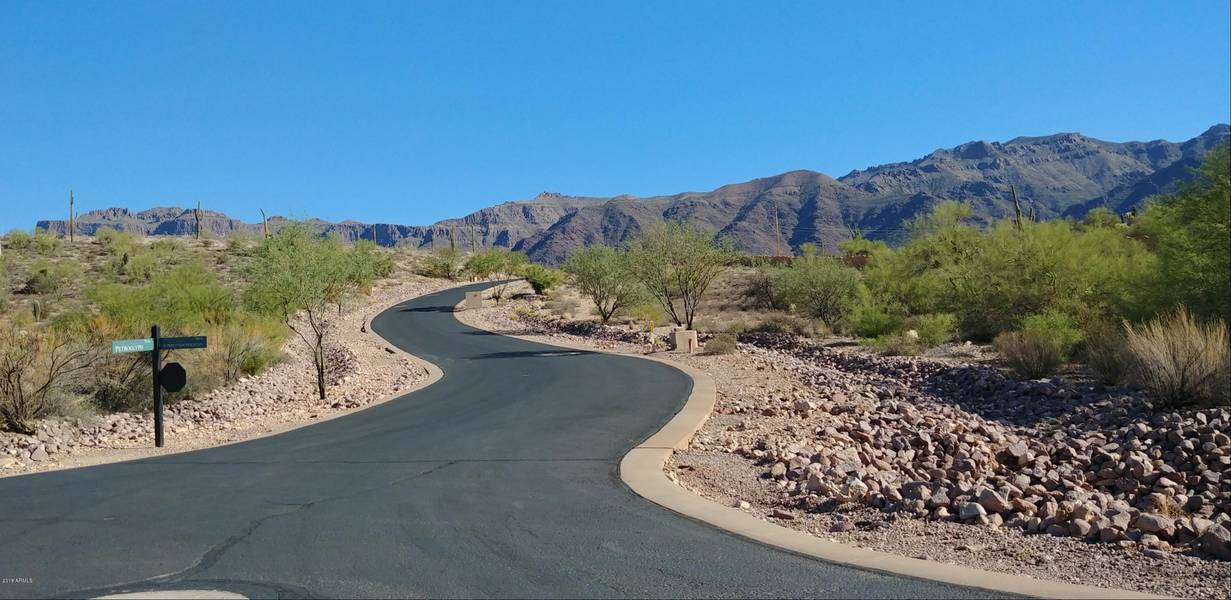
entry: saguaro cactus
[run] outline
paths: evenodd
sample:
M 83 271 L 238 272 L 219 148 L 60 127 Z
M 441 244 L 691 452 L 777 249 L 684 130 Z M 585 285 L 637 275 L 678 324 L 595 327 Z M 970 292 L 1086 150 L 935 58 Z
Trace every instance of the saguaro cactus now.
M 260 209 L 262 217 L 262 222 L 263 234 L 265 239 L 269 239 L 270 235 L 266 214 L 264 210 Z
M 195 225 L 195 238 L 200 241 L 201 235 L 201 214 L 200 201 L 194 211 Z
M 74 242 L 75 228 L 75 198 L 72 190 L 70 190 L 70 203 L 68 227 L 68 235 L 70 243 Z
M 32 315 L 36 323 L 37 322 L 42 322 L 44 315 L 44 311 L 43 306 L 40 300 L 33 300 L 31 307 Z

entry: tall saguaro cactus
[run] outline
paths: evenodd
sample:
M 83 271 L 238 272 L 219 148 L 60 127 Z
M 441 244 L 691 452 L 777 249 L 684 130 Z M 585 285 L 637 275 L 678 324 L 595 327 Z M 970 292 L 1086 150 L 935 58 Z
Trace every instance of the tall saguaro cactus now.
M 70 243 L 74 242 L 75 228 L 75 199 L 73 191 L 70 189 L 70 204 L 68 226 L 68 235 Z
M 195 225 L 195 239 L 200 240 L 201 238 L 201 214 L 200 201 L 194 211 Z
M 260 209 L 262 217 L 262 224 L 264 239 L 269 239 L 270 235 L 266 214 L 264 210 Z

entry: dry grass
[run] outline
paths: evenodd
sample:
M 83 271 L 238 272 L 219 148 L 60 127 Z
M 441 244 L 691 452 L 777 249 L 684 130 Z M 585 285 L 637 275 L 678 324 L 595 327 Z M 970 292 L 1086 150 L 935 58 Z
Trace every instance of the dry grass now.
M 717 355 L 732 354 L 738 350 L 737 343 L 735 336 L 731 334 L 719 334 L 705 343 L 704 348 L 706 354 L 713 354 Z
M 1055 340 L 1036 332 L 1004 332 L 995 338 L 993 344 L 1007 365 L 1023 377 L 1035 379 L 1046 377 L 1054 373 L 1064 362 L 1063 349 Z
M 1102 324 L 1091 328 L 1087 334 L 1083 357 L 1100 382 L 1111 385 L 1119 385 L 1126 381 L 1131 358 L 1127 350 L 1123 328 L 1112 324 Z
M 1220 321 L 1204 322 L 1196 319 L 1182 307 L 1174 313 L 1138 326 L 1126 325 L 1125 335 L 1126 347 L 1131 359 L 1133 379 L 1149 391 L 1151 397 L 1160 408 L 1231 403 L 1231 358 L 1227 326 Z

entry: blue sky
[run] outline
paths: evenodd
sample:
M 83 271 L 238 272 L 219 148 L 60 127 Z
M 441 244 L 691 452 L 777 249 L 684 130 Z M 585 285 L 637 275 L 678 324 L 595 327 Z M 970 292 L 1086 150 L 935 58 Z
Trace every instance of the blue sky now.
M 77 193 L 79 209 L 202 203 L 252 222 L 262 207 L 272 214 L 422 224 L 547 190 L 580 195 L 655 194 L 700 190 L 804 167 L 837 176 L 869 165 L 909 159 L 966 141 L 1076 131 L 1107 140 L 1186 139 L 1231 118 L 1231 18 L 1228 2 L 847 2 L 479 2 L 19 2 L 0 0 L 0 229 L 32 226 L 36 218 L 62 218 L 69 188 Z

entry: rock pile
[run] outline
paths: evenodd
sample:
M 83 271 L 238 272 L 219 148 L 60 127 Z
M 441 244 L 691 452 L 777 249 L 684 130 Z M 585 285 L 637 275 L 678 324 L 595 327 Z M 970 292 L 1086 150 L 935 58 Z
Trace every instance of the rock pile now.
M 1018 381 L 989 366 L 833 350 L 787 334 L 740 334 L 739 340 L 761 369 L 787 371 L 805 385 L 787 394 L 726 400 L 722 411 L 746 417 L 716 441 L 719 449 L 746 457 L 763 466 L 763 477 L 781 489 L 783 505 L 822 510 L 844 502 L 858 502 L 900 515 L 1000 527 L 1139 548 L 1147 554 L 1192 549 L 1230 561 L 1231 553 L 1231 408 L 1157 413 L 1141 391 L 1087 384 L 1076 386 L 1061 380 Z M 543 330 L 636 343 L 622 329 L 541 319 L 532 324 Z

